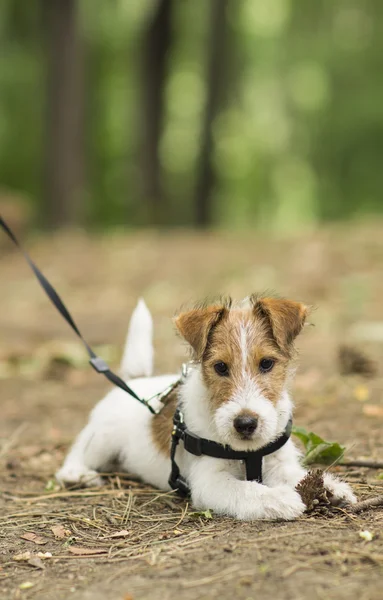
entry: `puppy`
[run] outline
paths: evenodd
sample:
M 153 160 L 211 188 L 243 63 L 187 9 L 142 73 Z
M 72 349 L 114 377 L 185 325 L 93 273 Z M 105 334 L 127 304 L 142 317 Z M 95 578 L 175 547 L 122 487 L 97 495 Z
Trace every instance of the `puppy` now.
M 117 461 L 120 468 L 163 490 L 169 490 L 168 481 L 171 467 L 169 455 L 172 437 L 174 412 L 179 405 L 188 430 L 199 436 L 239 451 L 255 451 L 274 441 L 284 432 L 292 414 L 293 407 L 287 387 L 291 377 L 295 337 L 302 331 L 308 309 L 300 302 L 264 297 L 253 296 L 238 304 L 224 302 L 195 308 L 177 315 L 175 325 L 192 350 L 194 360 L 183 381 L 168 397 L 160 413 L 153 415 L 146 407 L 116 387 L 93 410 L 88 423 L 80 434 L 56 477 L 61 484 L 103 485 L 99 472 L 109 471 Z M 193 455 L 186 451 L 181 441 L 177 449 L 177 461 L 182 475 L 190 487 L 192 503 L 196 508 L 205 509 L 244 520 L 263 519 L 295 519 L 304 512 L 305 506 L 295 489 L 306 473 L 300 462 L 300 455 L 290 438 L 279 450 L 263 458 L 263 482 L 246 480 L 244 461 Z M 139 397 L 148 399 L 176 383 L 178 375 L 153 376 L 152 321 L 149 311 L 141 299 L 132 316 L 122 363 L 122 373 Z M 355 503 L 356 498 L 347 484 L 326 473 L 324 477 L 325 485 L 337 502 Z

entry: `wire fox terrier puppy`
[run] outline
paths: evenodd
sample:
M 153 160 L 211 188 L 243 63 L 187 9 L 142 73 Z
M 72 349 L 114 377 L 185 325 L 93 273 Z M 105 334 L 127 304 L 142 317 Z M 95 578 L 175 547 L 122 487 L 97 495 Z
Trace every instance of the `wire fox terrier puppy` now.
M 143 301 L 139 302 L 132 316 L 121 366 L 122 373 L 136 393 L 143 398 L 151 398 L 169 389 L 164 406 L 155 398 L 154 403 L 158 413 L 153 415 L 146 407 L 119 389 L 112 390 L 93 410 L 88 423 L 78 437 L 57 475 L 58 482 L 68 484 L 103 485 L 99 472 L 109 471 L 117 461 L 120 469 L 139 476 L 143 481 L 164 490 L 169 490 L 169 476 L 173 468 L 183 476 L 181 480 L 190 490 L 192 502 L 195 507 L 245 520 L 260 519 L 294 519 L 304 512 L 305 506 L 295 488 L 307 473 L 300 463 L 300 455 L 289 435 L 293 406 L 287 387 L 293 371 L 291 364 L 294 353 L 294 341 L 304 324 L 308 310 L 303 304 L 288 300 L 254 296 L 234 306 L 230 301 L 198 307 L 178 315 L 175 320 L 176 327 L 193 351 L 193 362 L 180 383 L 178 374 L 153 377 L 152 317 Z M 336 502 L 354 503 L 356 499 L 349 485 L 325 472 L 324 483 Z M 249 476 L 247 459 L 255 459 L 257 475 Z M 180 439 L 175 464 L 176 432 Z M 174 419 L 175 412 L 182 427 L 179 431 Z M 168 457 L 172 449 L 173 463 Z

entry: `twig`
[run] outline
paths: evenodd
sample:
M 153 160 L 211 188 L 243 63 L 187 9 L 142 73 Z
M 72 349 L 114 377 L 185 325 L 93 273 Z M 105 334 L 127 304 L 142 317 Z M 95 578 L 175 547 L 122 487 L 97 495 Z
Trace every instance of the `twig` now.
M 184 519 L 188 509 L 189 505 L 189 503 L 187 502 L 184 509 L 181 513 L 181 516 L 177 523 L 176 522 L 175 528 L 176 528 L 181 524 Z
M 132 490 L 129 490 L 128 495 L 128 499 L 124 513 L 122 519 L 122 523 L 127 523 L 129 519 L 131 510 L 134 502 L 134 497 L 131 491 Z
M 383 506 L 383 495 L 380 495 L 357 503 L 351 506 L 350 505 L 349 512 L 355 513 L 358 513 L 368 509 L 371 508 Z
M 17 496 L 11 496 L 12 499 L 17 502 L 26 502 L 30 503 L 37 502 L 42 500 L 46 500 L 59 498 L 88 497 L 106 496 L 110 495 L 117 496 L 119 495 L 120 497 L 125 495 L 125 491 L 115 490 L 106 489 L 106 490 L 94 492 L 90 491 L 75 491 L 61 492 L 37 496 L 33 496 L 21 498 Z
M 363 467 L 375 469 L 379 469 L 383 468 L 383 462 L 379 461 L 365 460 L 347 460 L 340 463 L 339 462 L 340 466 L 352 467 L 351 466 L 359 467 Z

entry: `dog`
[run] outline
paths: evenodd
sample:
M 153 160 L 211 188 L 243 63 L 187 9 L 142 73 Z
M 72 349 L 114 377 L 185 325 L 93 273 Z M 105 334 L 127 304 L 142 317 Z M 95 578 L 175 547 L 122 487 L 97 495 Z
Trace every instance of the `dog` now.
M 304 304 L 289 300 L 254 295 L 239 303 L 224 301 L 195 307 L 180 313 L 175 319 L 176 328 L 192 350 L 193 360 L 182 383 L 177 386 L 178 375 L 153 376 L 152 318 L 143 300 L 139 301 L 131 319 L 121 366 L 122 374 L 140 398 L 149 398 L 175 385 L 160 413 L 154 415 L 143 405 L 119 389 L 112 390 L 94 409 L 87 424 L 76 440 L 56 478 L 61 485 L 80 484 L 98 486 L 104 484 L 99 472 L 108 472 L 118 462 L 119 468 L 162 490 L 169 490 L 170 452 L 173 428 L 173 416 L 178 404 L 188 429 L 197 435 L 237 451 L 253 452 L 276 440 L 285 430 L 292 415 L 293 406 L 288 389 L 293 373 L 294 341 L 304 326 L 308 310 Z M 244 461 L 189 454 L 180 442 L 177 451 L 177 461 L 183 477 L 190 487 L 192 505 L 198 509 L 211 509 L 216 513 L 242 520 L 269 519 L 292 520 L 303 514 L 305 507 L 295 486 L 307 475 L 301 464 L 301 457 L 292 440 L 288 439 L 280 449 L 263 458 L 263 481 L 246 480 Z M 349 485 L 326 472 L 323 481 L 334 502 L 340 504 L 355 503 L 356 499 Z

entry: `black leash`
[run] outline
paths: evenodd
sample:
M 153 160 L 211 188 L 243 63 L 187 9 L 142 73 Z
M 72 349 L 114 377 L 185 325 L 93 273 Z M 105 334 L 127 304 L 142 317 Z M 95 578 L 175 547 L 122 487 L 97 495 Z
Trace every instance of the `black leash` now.
M 60 313 L 78 337 L 82 342 L 90 358 L 89 362 L 95 370 L 103 375 L 112 383 L 146 406 L 154 415 L 156 412 L 147 401 L 139 397 L 118 375 L 111 371 L 108 365 L 101 357 L 97 356 L 85 340 L 79 330 L 71 315 L 56 291 L 20 244 L 12 231 L 0 215 L 0 225 L 9 237 L 22 253 L 36 277 L 41 286 L 52 303 Z
M 257 450 L 253 451 L 238 451 L 213 441 L 198 436 L 189 431 L 184 422 L 182 413 L 178 407 L 174 413 L 171 449 L 170 455 L 171 461 L 171 474 L 169 480 L 169 484 L 172 489 L 178 490 L 179 494 L 183 496 L 187 496 L 191 493 L 188 484 L 181 474 L 175 459 L 176 450 L 180 440 L 182 440 L 186 451 L 196 456 L 204 455 L 217 458 L 236 460 L 244 460 L 246 471 L 246 479 L 249 481 L 256 481 L 262 484 L 262 469 L 263 457 L 279 450 L 290 438 L 292 426 L 292 421 L 291 417 L 284 431 L 276 440 Z

